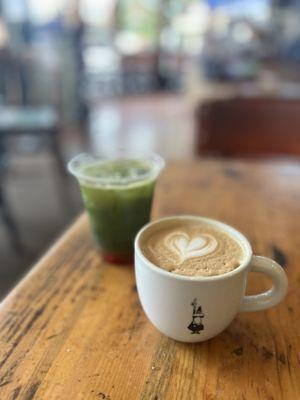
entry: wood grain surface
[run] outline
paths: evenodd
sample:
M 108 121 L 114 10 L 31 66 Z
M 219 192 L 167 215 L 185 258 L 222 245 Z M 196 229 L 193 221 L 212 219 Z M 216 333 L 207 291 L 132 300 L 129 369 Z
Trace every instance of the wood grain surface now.
M 260 399 L 300 399 L 300 343 L 299 316 L 300 302 L 299 294 L 300 278 L 300 165 L 295 162 L 237 162 L 208 160 L 170 164 L 161 177 L 157 187 L 152 217 L 184 213 L 197 214 L 220 219 L 240 229 L 252 242 L 255 253 L 273 257 L 284 264 L 289 280 L 289 292 L 285 301 L 278 306 L 265 312 L 239 314 L 226 331 L 209 341 L 198 344 L 187 344 L 176 342 L 161 335 L 147 320 L 139 304 L 132 266 L 115 266 L 104 263 L 91 243 L 86 217 L 82 216 L 32 269 L 0 305 L 0 400 L 7 400 L 70 400 L 122 400 L 160 400 L 223 399 L 237 400 Z M 251 274 L 248 292 L 253 293 L 267 288 L 270 283 L 258 274 Z

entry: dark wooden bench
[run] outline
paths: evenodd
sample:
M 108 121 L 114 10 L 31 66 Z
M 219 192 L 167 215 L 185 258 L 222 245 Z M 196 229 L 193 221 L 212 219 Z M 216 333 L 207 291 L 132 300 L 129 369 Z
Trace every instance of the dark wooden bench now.
M 232 98 L 234 99 L 208 101 L 200 105 L 196 110 L 197 150 L 198 154 L 204 155 L 215 155 L 233 157 L 276 155 L 281 155 L 296 156 L 300 155 L 300 100 L 273 98 Z

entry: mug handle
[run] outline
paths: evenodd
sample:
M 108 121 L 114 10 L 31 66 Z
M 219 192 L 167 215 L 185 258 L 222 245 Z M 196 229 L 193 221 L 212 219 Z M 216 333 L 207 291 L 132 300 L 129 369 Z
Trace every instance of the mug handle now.
M 260 272 L 265 274 L 271 278 L 273 285 L 271 289 L 262 293 L 255 295 L 244 296 L 239 311 L 244 312 L 257 311 L 267 309 L 276 305 L 281 302 L 287 293 L 288 283 L 286 274 L 281 266 L 275 261 L 265 257 L 259 256 L 253 256 L 251 262 L 252 266 L 249 272 Z

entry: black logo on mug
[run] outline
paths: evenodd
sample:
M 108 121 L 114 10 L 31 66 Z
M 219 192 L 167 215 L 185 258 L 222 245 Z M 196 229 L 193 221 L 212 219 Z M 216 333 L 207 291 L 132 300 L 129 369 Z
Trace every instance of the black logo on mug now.
M 188 326 L 187 328 L 191 331 L 191 334 L 200 334 L 200 333 L 204 328 L 204 326 L 202 322 L 202 318 L 204 318 L 204 313 L 203 315 L 201 304 L 198 308 L 197 303 L 197 298 L 195 298 L 191 304 L 193 308 L 192 321 Z

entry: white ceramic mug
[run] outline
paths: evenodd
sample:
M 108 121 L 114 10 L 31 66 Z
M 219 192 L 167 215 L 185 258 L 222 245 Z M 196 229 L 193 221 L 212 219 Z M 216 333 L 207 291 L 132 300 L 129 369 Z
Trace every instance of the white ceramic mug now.
M 276 305 L 283 300 L 286 294 L 288 285 L 286 275 L 282 267 L 274 261 L 268 258 L 253 255 L 249 241 L 239 232 L 226 224 L 206 218 L 191 216 L 175 216 L 158 220 L 148 224 L 139 231 L 135 241 L 135 271 L 138 294 L 143 308 L 147 316 L 156 328 L 164 334 L 176 340 L 187 342 L 200 342 L 211 338 L 223 331 L 231 322 L 239 312 L 264 310 Z M 144 237 L 153 229 L 157 229 L 174 220 L 190 219 L 212 225 L 225 231 L 238 241 L 243 247 L 245 256 L 240 266 L 234 270 L 225 274 L 205 277 L 193 277 L 174 274 L 158 267 L 148 260 L 141 251 L 140 244 Z M 252 271 L 264 273 L 271 278 L 273 286 L 270 290 L 257 295 L 245 296 L 248 273 Z

